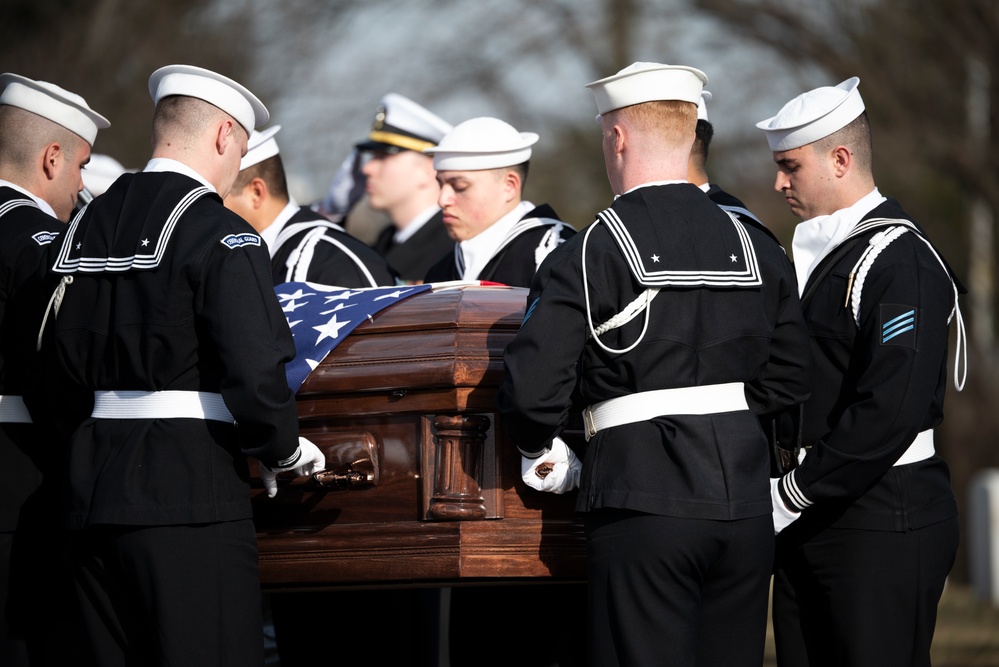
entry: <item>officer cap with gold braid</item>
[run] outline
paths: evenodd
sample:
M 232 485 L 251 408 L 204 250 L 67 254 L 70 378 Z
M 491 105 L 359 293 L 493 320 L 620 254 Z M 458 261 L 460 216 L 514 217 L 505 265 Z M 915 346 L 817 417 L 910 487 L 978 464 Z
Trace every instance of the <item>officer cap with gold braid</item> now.
M 377 110 L 372 127 L 366 141 L 359 143 L 356 147 L 362 151 L 375 151 L 389 153 L 397 153 L 407 149 L 418 152 L 435 145 L 452 129 L 452 125 L 413 101 L 397 93 L 389 93 L 383 97 Z

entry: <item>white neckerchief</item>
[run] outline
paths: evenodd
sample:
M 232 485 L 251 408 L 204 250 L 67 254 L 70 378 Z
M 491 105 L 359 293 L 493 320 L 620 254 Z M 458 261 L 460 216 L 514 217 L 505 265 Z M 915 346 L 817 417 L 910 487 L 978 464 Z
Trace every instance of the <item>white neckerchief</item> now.
M 0 180 L 0 186 L 4 186 L 9 187 L 25 195 L 37 204 L 40 209 L 54 218 L 58 219 L 52 207 L 47 202 L 21 187 L 11 182 L 1 179 Z
M 478 275 L 495 254 L 496 250 L 516 223 L 527 213 L 536 207 L 529 201 L 521 201 L 517 206 L 490 226 L 471 239 L 460 242 L 458 246 L 464 260 L 464 271 L 462 279 L 467 280 L 476 280 Z
M 278 248 L 277 239 L 283 229 L 290 218 L 299 210 L 299 206 L 293 197 L 289 197 L 289 202 L 279 213 L 268 227 L 267 227 L 259 234 L 266 244 L 271 258 L 273 258 Z
M 394 243 L 399 244 L 403 243 L 411 237 L 431 219 L 435 215 L 441 210 L 436 204 L 421 213 L 415 218 L 404 228 L 395 232 L 393 238 Z
M 869 212 L 886 200 L 875 187 L 873 191 L 849 207 L 836 211 L 829 215 L 818 216 L 800 223 L 795 228 L 792 243 L 792 256 L 798 282 L 799 296 L 803 293 L 807 280 L 823 258 L 835 249 L 863 218 Z
M 186 175 L 196 180 L 213 192 L 217 193 L 217 189 L 202 176 L 192 168 L 174 159 L 160 157 L 160 158 L 151 158 L 142 171 L 145 172 L 172 172 Z

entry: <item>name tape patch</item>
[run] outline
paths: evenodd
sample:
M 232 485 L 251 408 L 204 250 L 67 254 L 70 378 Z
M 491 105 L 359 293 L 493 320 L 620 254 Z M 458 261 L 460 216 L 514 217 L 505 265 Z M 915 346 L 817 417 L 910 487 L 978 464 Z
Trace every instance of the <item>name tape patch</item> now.
M 39 245 L 41 246 L 49 244 L 59 236 L 60 232 L 46 231 L 34 233 L 31 238 Z
M 243 233 L 241 234 L 231 234 L 221 239 L 222 243 L 231 249 L 241 247 L 247 245 L 261 246 L 261 238 L 257 235 L 249 233 Z

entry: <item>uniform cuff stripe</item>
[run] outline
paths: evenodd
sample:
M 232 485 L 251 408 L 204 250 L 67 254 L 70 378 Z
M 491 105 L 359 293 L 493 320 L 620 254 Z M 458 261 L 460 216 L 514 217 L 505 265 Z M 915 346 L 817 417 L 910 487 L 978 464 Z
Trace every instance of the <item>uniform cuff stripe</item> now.
M 793 505 L 796 510 L 801 511 L 811 506 L 814 503 L 808 499 L 798 485 L 795 476 L 795 471 L 784 476 L 781 481 L 781 489 L 786 499 Z

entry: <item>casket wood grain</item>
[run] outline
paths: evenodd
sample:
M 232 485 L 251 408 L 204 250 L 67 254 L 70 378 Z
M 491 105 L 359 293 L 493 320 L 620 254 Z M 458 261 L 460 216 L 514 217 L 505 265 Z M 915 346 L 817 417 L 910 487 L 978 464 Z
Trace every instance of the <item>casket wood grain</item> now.
M 253 502 L 258 534 L 262 585 L 270 589 L 312 589 L 363 586 L 427 586 L 510 581 L 581 581 L 585 576 L 583 531 L 573 509 L 576 495 L 545 494 L 530 489 L 520 480 L 520 457 L 495 410 L 496 391 L 503 372 L 502 351 L 515 334 L 523 316 L 527 291 L 521 288 L 465 287 L 451 290 L 419 294 L 378 313 L 357 328 L 311 374 L 297 395 L 301 432 L 326 452 L 328 472 L 323 480 L 282 480 L 278 497 L 268 500 L 254 468 Z

